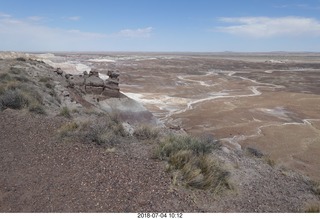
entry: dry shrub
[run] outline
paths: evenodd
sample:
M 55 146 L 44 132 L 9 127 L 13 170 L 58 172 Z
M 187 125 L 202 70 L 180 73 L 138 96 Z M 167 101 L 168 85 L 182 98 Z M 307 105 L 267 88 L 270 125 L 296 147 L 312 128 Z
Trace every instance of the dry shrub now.
M 155 152 L 154 156 L 159 159 L 168 161 L 167 170 L 170 171 L 174 171 L 175 176 L 173 177 L 176 185 L 176 181 L 181 181 L 184 186 L 198 189 L 209 190 L 215 194 L 218 194 L 222 192 L 226 189 L 231 189 L 231 185 L 228 181 L 229 173 L 223 169 L 219 163 L 209 155 L 214 149 L 220 148 L 220 143 L 208 137 L 200 139 L 188 136 L 175 136 L 171 135 L 160 143 Z
M 65 107 L 61 108 L 59 115 L 59 116 L 63 116 L 63 117 L 71 119 L 70 118 L 72 117 L 69 109 L 67 108 L 69 107 Z
M 3 94 L 0 97 L 0 110 L 3 110 L 7 108 L 16 109 L 21 109 L 27 106 L 29 106 L 28 105 L 30 101 L 26 96 L 19 91 L 15 90 L 5 90 Z
M 320 211 L 320 205 L 319 203 L 317 204 L 310 204 L 310 205 L 306 207 L 305 212 L 306 213 L 319 213 Z
M 117 123 L 110 119 L 111 118 L 106 116 L 104 117 L 99 117 L 91 121 L 86 122 L 74 125 L 71 125 L 75 122 L 73 122 L 69 125 L 63 126 L 59 131 L 59 137 L 64 138 L 72 137 L 71 141 L 72 140 L 76 140 L 86 144 L 94 143 L 96 145 L 100 147 L 108 147 L 113 146 L 119 144 L 121 137 L 125 137 L 126 133 L 121 124 L 122 123 Z
M 79 125 L 75 122 L 70 122 L 68 123 L 67 123 L 60 127 L 58 130 L 59 137 L 62 138 L 73 136 L 76 130 L 78 129 Z
M 147 125 L 141 125 L 141 126 L 135 129 L 133 133 L 133 134 L 137 139 L 141 140 L 145 140 L 149 139 L 152 140 L 157 138 L 159 134 L 159 132 L 158 130 Z
M 163 160 L 169 157 L 173 154 L 181 150 L 190 150 L 194 152 L 195 154 L 200 155 L 207 154 L 211 152 L 212 152 L 212 150 L 220 148 L 221 146 L 220 142 L 208 136 L 199 138 L 189 136 L 171 135 L 170 136 L 161 141 L 161 142 L 155 151 L 155 157 L 161 160 Z
M 36 103 L 31 104 L 28 108 L 29 110 L 29 111 L 37 114 L 46 115 L 46 112 L 43 106 Z

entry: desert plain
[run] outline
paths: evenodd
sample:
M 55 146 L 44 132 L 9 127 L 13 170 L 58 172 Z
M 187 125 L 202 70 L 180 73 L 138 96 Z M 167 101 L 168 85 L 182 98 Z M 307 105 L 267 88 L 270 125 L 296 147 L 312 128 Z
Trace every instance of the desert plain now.
M 90 59 L 85 63 L 99 69 L 111 69 L 118 70 L 121 74 L 121 91 L 128 96 L 139 101 L 159 119 L 164 125 L 174 128 L 180 128 L 193 135 L 211 134 L 229 147 L 240 149 L 248 147 L 256 148 L 280 165 L 296 170 L 316 180 L 320 179 L 320 83 L 320 55 L 315 53 L 247 53 L 191 54 L 186 53 L 180 54 L 103 54 L 89 55 Z M 80 56 L 75 54 L 68 57 L 76 59 Z M 83 54 L 80 59 L 85 60 Z

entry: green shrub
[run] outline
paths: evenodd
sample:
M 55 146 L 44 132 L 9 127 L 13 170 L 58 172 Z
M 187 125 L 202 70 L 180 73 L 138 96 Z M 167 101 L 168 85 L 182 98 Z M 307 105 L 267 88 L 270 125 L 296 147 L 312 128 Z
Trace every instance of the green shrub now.
M 0 97 L 0 106 L 1 110 L 3 110 L 7 108 L 16 109 L 21 109 L 29 104 L 29 99 L 24 95 L 20 92 L 16 90 L 5 90 L 3 94 Z

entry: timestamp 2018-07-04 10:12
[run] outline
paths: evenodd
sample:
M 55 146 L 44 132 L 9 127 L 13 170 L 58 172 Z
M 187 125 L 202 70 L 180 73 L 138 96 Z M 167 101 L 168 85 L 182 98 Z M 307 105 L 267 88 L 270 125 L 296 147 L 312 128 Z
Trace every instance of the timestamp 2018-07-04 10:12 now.
M 158 218 L 162 219 L 160 218 L 169 219 L 175 219 L 173 218 L 179 219 L 183 218 L 183 213 L 138 213 L 137 216 L 137 218 L 142 218 L 140 219 L 144 218 L 149 219 L 147 218 L 153 219 Z

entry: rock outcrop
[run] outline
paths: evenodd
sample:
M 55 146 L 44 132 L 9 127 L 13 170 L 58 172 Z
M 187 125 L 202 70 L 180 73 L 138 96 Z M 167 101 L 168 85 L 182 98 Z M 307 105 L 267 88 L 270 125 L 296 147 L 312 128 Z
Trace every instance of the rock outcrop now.
M 119 78 L 119 74 L 112 71 L 108 71 L 107 75 L 110 77 L 108 79 L 104 80 L 99 77 L 99 72 L 93 69 L 89 73 L 86 71 L 79 75 L 66 74 L 61 68 L 57 68 L 54 72 L 61 76 L 64 74 L 69 88 L 72 88 L 80 91 L 86 94 L 96 95 L 96 99 L 100 99 L 101 100 L 109 98 L 120 98 Z

